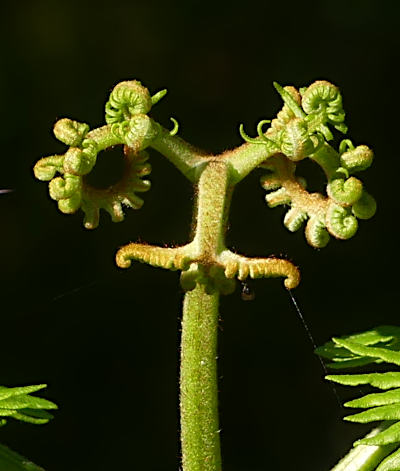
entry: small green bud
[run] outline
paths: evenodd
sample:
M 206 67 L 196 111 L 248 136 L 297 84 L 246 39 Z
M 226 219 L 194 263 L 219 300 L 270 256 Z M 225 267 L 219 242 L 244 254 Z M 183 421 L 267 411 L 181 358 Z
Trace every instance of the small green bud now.
M 281 140 L 281 150 L 291 161 L 298 161 L 303 159 L 314 152 L 315 144 L 309 134 L 307 123 L 302 119 L 298 118 L 294 118 L 286 125 L 282 133 Z
M 55 155 L 40 159 L 34 166 L 34 174 L 36 178 L 42 181 L 50 181 L 55 175 L 58 172 L 62 173 L 63 169 L 64 155 Z
M 285 188 L 281 188 L 277 190 L 270 193 L 265 196 L 265 199 L 269 207 L 273 208 L 279 205 L 285 204 L 289 204 L 291 200 L 290 196 Z
M 373 158 L 373 154 L 372 150 L 365 145 L 360 145 L 353 149 L 345 152 L 340 156 L 341 165 L 350 171 L 353 172 L 361 171 L 366 169 L 372 164 Z
M 300 229 L 302 225 L 307 218 L 307 213 L 297 208 L 291 208 L 286 214 L 284 220 L 284 224 L 289 231 L 294 232 Z
M 132 118 L 129 122 L 129 131 L 125 134 L 124 139 L 127 145 L 132 148 L 137 152 L 144 149 L 150 145 L 151 141 L 157 137 L 159 131 L 159 127 L 155 125 L 153 121 L 146 115 L 142 114 L 138 114 Z
M 342 98 L 338 87 L 325 80 L 321 80 L 315 82 L 308 87 L 302 96 L 302 106 L 305 112 L 308 114 L 319 111 L 323 109 L 326 109 L 328 113 L 336 113 L 342 111 Z
M 66 175 L 63 177 L 57 177 L 51 180 L 49 184 L 49 189 L 50 197 L 55 200 L 59 200 L 71 197 L 75 192 L 80 192 L 81 188 L 81 178 L 73 175 Z
M 112 124 L 129 120 L 136 114 L 147 114 L 150 110 L 153 104 L 152 99 L 147 88 L 143 87 L 139 81 L 134 80 L 132 81 L 125 81 L 116 85 L 110 95 L 109 100 L 106 104 L 106 115 L 105 117 L 107 124 Z
M 350 214 L 350 210 L 334 203 L 331 203 L 328 208 L 326 215 L 326 225 L 329 232 L 335 237 L 339 239 L 345 240 L 350 238 L 354 236 L 357 231 L 358 227 L 358 223 L 357 218 Z
M 340 205 L 345 206 L 350 206 L 359 200 L 362 194 L 363 188 L 362 182 L 358 179 L 354 177 L 351 177 L 345 180 L 341 178 L 336 178 L 331 181 L 327 186 L 327 193 L 331 199 Z
M 364 190 L 361 197 L 354 205 L 352 209 L 353 214 L 360 219 L 368 219 L 374 216 L 377 207 L 375 199 L 369 194 Z
M 72 174 L 79 176 L 87 175 L 93 168 L 96 162 L 96 157 L 97 155 L 92 152 L 85 152 L 80 149 L 75 147 L 71 147 L 65 155 L 64 166 L 64 172 Z
M 53 131 L 56 138 L 60 141 L 64 143 L 69 146 L 76 147 L 80 145 L 85 136 L 89 132 L 89 127 L 87 124 L 78 122 L 67 118 L 63 118 L 55 123 Z
M 79 208 L 81 204 L 81 196 L 80 192 L 78 192 L 74 194 L 69 198 L 58 200 L 58 206 L 61 212 L 65 213 L 66 214 L 71 214 L 76 212 Z
M 309 220 L 306 226 L 305 234 L 307 241 L 312 247 L 317 248 L 322 248 L 328 244 L 330 237 L 327 231 L 324 223 L 318 217 L 314 216 L 309 219 Z

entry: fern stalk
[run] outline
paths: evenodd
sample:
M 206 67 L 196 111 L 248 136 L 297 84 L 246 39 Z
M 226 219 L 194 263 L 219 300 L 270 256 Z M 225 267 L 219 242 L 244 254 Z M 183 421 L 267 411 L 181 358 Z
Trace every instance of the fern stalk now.
M 220 471 L 221 465 L 218 413 L 217 364 L 217 336 L 219 293 L 206 294 L 204 286 L 198 285 L 195 289 L 185 294 L 182 324 L 180 390 L 182 463 L 185 470 L 196 471 Z
M 205 272 L 201 281 L 195 288 L 185 294 L 182 319 L 180 393 L 182 459 L 183 469 L 193 471 L 220 471 L 221 464 L 218 412 L 217 355 L 217 339 L 219 295 L 219 290 L 210 290 L 211 281 Z M 193 243 L 194 249 L 205 262 L 211 264 L 217 253 L 223 248 L 226 228 L 226 215 L 230 198 L 226 196 L 229 189 L 229 173 L 227 165 L 223 162 L 210 162 L 203 170 L 197 187 L 196 222 L 196 229 Z
M 196 198 L 193 239 L 181 247 L 165 247 L 132 242 L 120 248 L 115 256 L 119 268 L 129 268 L 133 260 L 181 273 L 181 285 L 185 293 L 182 323 L 180 389 L 182 462 L 184 471 L 221 471 L 218 413 L 217 380 L 217 337 L 219 296 L 234 292 L 236 280 L 243 281 L 248 278 L 283 277 L 286 289 L 294 289 L 300 281 L 299 269 L 288 260 L 275 257 L 247 257 L 231 251 L 224 243 L 231 197 L 235 185 L 258 167 L 263 167 L 262 187 L 268 192 L 265 199 L 270 208 L 280 205 L 290 206 L 283 224 L 292 232 L 297 230 L 306 222 L 305 233 L 308 243 L 316 248 L 323 248 L 332 236 L 342 240 L 352 237 L 358 229 L 357 219 L 367 219 L 373 216 L 376 205 L 374 200 L 365 190 L 360 180 L 349 175 L 369 167 L 373 158 L 372 151 L 365 145 L 355 147 L 348 139 L 336 150 L 327 142 L 334 139 L 328 125 L 342 133 L 346 133 L 341 95 L 337 87 L 327 81 L 318 81 L 299 91 L 294 87 L 274 84 L 284 103 L 274 120 L 261 120 L 257 127 L 258 137 L 248 137 L 240 125 L 240 134 L 247 143 L 216 156 L 197 149 L 177 136 L 178 124 L 172 117 L 174 127 L 170 132 L 147 115 L 165 94 L 164 89 L 153 96 L 139 81 L 131 80 L 116 84 L 105 106 L 105 126 L 91 130 L 87 124 L 64 118 L 55 123 L 54 131 L 55 137 L 69 147 L 64 154 L 44 157 L 34 167 L 35 176 L 40 180 L 49 182 L 49 194 L 64 214 L 71 214 L 81 209 L 84 214 L 84 227 L 95 230 L 100 220 L 100 210 L 107 212 L 115 223 L 124 220 L 124 207 L 139 209 L 144 202 L 140 195 L 150 189 L 150 181 L 146 179 L 151 171 L 147 149 L 154 148 L 173 164 L 195 187 Z M 120 181 L 104 189 L 93 188 L 85 178 L 94 168 L 102 151 L 117 145 L 123 146 L 125 169 Z M 306 192 L 304 179 L 295 174 L 297 164 L 308 157 L 321 166 L 327 177 L 326 195 Z M 263 130 L 266 123 L 272 124 L 268 130 Z

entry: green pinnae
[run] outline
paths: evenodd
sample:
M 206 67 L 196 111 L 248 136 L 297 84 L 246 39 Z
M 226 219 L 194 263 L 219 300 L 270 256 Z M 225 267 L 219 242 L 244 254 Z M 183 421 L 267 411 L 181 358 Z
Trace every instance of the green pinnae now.
M 367 469 L 379 471 L 395 471 L 399 469 L 400 463 L 400 373 L 396 371 L 382 372 L 382 366 L 381 371 L 377 372 L 327 375 L 326 379 L 341 385 L 354 386 L 363 394 L 359 387 L 365 385 L 376 389 L 372 393 L 369 389 L 366 394 L 358 398 L 345 402 L 344 407 L 359 408 L 363 410 L 344 417 L 344 420 L 357 423 L 370 423 L 381 421 L 377 428 L 363 439 L 358 440 L 354 443 L 355 449 L 331 471 L 351 469 L 364 470 L 357 463 L 363 455 L 364 449 L 367 455 L 368 448 L 374 446 L 377 453 L 376 458 Z M 317 354 L 332 361 L 328 366 L 338 369 L 372 365 L 380 362 L 384 367 L 385 363 L 400 365 L 400 327 L 387 325 L 374 328 L 365 332 L 334 338 L 316 350 Z

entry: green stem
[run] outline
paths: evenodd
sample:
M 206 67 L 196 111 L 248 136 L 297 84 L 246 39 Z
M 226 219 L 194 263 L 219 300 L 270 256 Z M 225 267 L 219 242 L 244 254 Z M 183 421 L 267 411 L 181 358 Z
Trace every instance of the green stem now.
M 184 471 L 221 471 L 221 464 L 218 413 L 217 380 L 217 336 L 219 295 L 218 291 L 207 295 L 205 285 L 198 284 L 194 290 L 186 293 L 184 300 L 182 326 L 181 353 L 180 396 L 182 462 Z
M 111 132 L 111 125 L 107 125 L 97 128 L 91 131 L 86 135 L 86 139 L 90 138 L 96 142 L 97 146 L 97 150 L 100 151 L 116 145 L 122 144 L 123 142 L 121 138 Z
M 216 258 L 225 247 L 224 243 L 227 215 L 232 187 L 229 184 L 229 169 L 225 162 L 210 160 L 203 169 L 197 187 L 197 199 L 195 223 L 196 227 L 193 243 L 198 254 L 197 270 L 202 274 L 197 280 L 196 287 L 185 294 L 183 310 L 181 348 L 180 400 L 181 416 L 181 434 L 182 462 L 184 471 L 221 471 L 221 465 L 218 411 L 217 360 L 217 341 L 219 290 L 213 283 L 210 268 L 216 265 Z
M 217 256 L 225 249 L 225 237 L 227 221 L 227 215 L 229 211 L 230 199 L 232 191 L 232 187 L 229 182 L 230 176 L 229 168 L 224 161 L 209 161 L 202 171 L 197 187 L 197 203 L 196 228 L 194 242 L 196 244 L 197 250 L 202 261 L 206 266 L 215 264 Z
M 160 131 L 157 138 L 152 141 L 151 146 L 153 148 L 159 152 L 174 164 L 178 169 L 184 175 L 193 183 L 196 179 L 196 168 L 203 163 L 207 155 L 205 152 L 200 151 L 177 136 L 171 136 L 168 131 L 160 126 Z
M 378 446 L 366 445 L 359 445 L 351 449 L 350 452 L 330 471 L 375 471 L 377 467 L 383 460 L 387 456 L 397 447 L 397 444 L 393 445 Z M 386 422 L 373 429 L 365 438 L 374 436 L 391 425 Z
M 266 144 L 253 144 L 247 143 L 233 150 L 221 155 L 231 166 L 233 178 L 231 183 L 236 184 L 248 175 L 252 170 L 258 166 L 268 158 L 277 153 L 277 149 L 273 146 L 270 146 Z
M 335 174 L 337 170 L 340 165 L 340 160 L 338 152 L 333 149 L 329 144 L 325 143 L 321 148 L 310 157 L 310 159 L 317 163 L 323 169 L 325 174 L 329 180 Z

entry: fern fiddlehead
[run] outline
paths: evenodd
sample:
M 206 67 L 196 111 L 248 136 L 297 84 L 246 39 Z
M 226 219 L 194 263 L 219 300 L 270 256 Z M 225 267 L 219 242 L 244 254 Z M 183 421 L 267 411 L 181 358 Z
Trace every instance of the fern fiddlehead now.
M 246 278 L 283 277 L 286 289 L 294 289 L 300 281 L 299 269 L 288 260 L 272 257 L 247 257 L 230 251 L 225 244 L 230 202 L 236 184 L 258 166 L 269 172 L 261 178 L 262 186 L 269 192 L 266 197 L 269 206 L 290 205 L 283 224 L 291 231 L 298 230 L 307 220 L 305 232 L 308 243 L 317 248 L 327 245 L 331 235 L 339 239 L 347 239 L 355 234 L 358 226 L 357 218 L 368 219 L 375 211 L 375 203 L 354 173 L 367 168 L 372 163 L 372 153 L 367 146 L 355 146 L 347 139 L 335 150 L 329 143 L 333 137 L 330 127 L 342 133 L 347 131 L 341 96 L 337 87 L 325 81 L 318 81 L 303 90 L 274 84 L 285 104 L 274 119 L 261 121 L 257 127 L 258 137 L 249 137 L 241 126 L 239 131 L 246 143 L 238 148 L 216 156 L 196 149 L 177 136 L 178 124 L 173 118 L 173 130 L 165 129 L 148 116 L 151 109 L 165 94 L 165 89 L 152 96 L 140 82 L 134 80 L 120 83 L 113 90 L 106 104 L 105 126 L 91 130 L 86 124 L 66 119 L 57 122 L 54 131 L 57 138 L 69 147 L 65 154 L 46 157 L 37 162 L 34 170 L 37 178 L 49 182 L 50 197 L 57 201 L 61 211 L 68 214 L 83 209 L 85 228 L 97 228 L 101 208 L 109 213 L 116 223 L 124 218 L 123 205 L 139 209 L 144 201 L 136 194 L 149 190 L 150 184 L 146 177 L 151 171 L 146 149 L 153 148 L 170 160 L 183 175 L 195 185 L 196 201 L 192 240 L 181 247 L 161 247 L 133 242 L 117 250 L 116 261 L 119 267 L 128 268 L 133 260 L 170 270 L 181 270 L 181 285 L 185 293 L 182 325 L 181 396 L 182 461 L 184 470 L 219 471 L 221 467 L 217 405 L 216 346 L 219 294 L 229 294 L 235 289 L 236 281 L 245 282 Z M 93 188 L 85 178 L 95 167 L 100 152 L 116 145 L 124 146 L 125 170 L 120 181 L 104 190 Z M 325 195 L 307 192 L 304 178 L 296 175 L 297 165 L 308 157 L 323 168 L 328 181 Z
M 365 145 L 354 147 L 349 139 L 343 140 L 337 152 L 327 143 L 333 138 L 328 126 L 332 126 L 341 132 L 346 131 L 341 95 L 337 87 L 325 81 L 318 81 L 308 87 L 298 90 L 294 86 L 281 87 L 278 83 L 273 84 L 285 103 L 274 119 L 261 121 L 257 127 L 258 137 L 250 138 L 240 126 L 241 136 L 255 148 L 261 145 L 266 156 L 261 166 L 269 172 L 261 178 L 261 184 L 267 191 L 266 200 L 269 206 L 289 205 L 283 224 L 291 231 L 296 231 L 306 222 L 305 234 L 308 243 L 317 248 L 325 246 L 331 236 L 341 239 L 348 239 L 354 235 L 358 227 L 357 219 L 369 219 L 376 210 L 375 201 L 365 190 L 360 180 L 352 174 L 370 167 L 373 157 L 372 151 Z M 86 228 L 96 228 L 99 222 L 100 208 L 109 213 L 114 223 L 124 219 L 123 206 L 139 209 L 144 201 L 137 195 L 150 189 L 150 183 L 145 177 L 152 171 L 145 148 L 153 146 L 158 149 L 160 141 L 173 138 L 179 126 L 173 118 L 173 131 L 166 131 L 147 115 L 151 109 L 165 94 L 163 90 L 152 96 L 140 82 L 133 80 L 119 83 L 112 91 L 105 107 L 106 126 L 89 131 L 89 125 L 64 118 L 55 123 L 54 133 L 59 140 L 70 146 L 66 153 L 41 159 L 35 166 L 35 174 L 40 180 L 49 181 L 50 196 L 57 201 L 61 211 L 70 214 L 82 209 L 85 215 L 84 224 Z M 99 152 L 113 146 L 124 145 L 125 170 L 122 179 L 107 189 L 92 188 L 84 178 L 95 166 Z M 328 180 L 325 195 L 307 192 L 304 178 L 296 175 L 297 165 L 307 157 L 322 167 Z M 279 273 L 286 275 L 296 269 L 285 270 L 291 264 L 271 258 L 264 268 L 260 270 L 237 268 L 237 276 L 243 279 L 246 272 L 250 276 L 275 276 Z M 198 265 L 202 258 L 194 242 L 183 249 L 192 269 L 182 278 L 193 279 L 195 273 L 202 280 L 204 267 L 199 271 Z M 232 259 L 226 267 L 227 250 L 222 246 L 214 258 L 215 270 L 206 269 L 206 278 L 213 278 L 212 273 L 232 274 Z M 131 253 L 133 260 L 146 261 L 148 256 L 141 258 L 142 249 L 138 250 L 132 244 L 118 253 L 117 262 L 121 267 L 126 266 L 121 257 L 126 261 Z M 181 152 L 182 140 L 167 141 L 166 154 Z M 205 155 L 193 160 L 194 168 L 204 168 L 204 164 L 217 158 Z M 174 261 L 168 259 L 167 250 L 162 259 L 169 260 L 158 266 L 175 267 Z M 287 280 L 287 286 L 293 288 L 300 278 L 296 275 Z M 220 162 L 230 163 L 231 157 L 229 153 L 221 155 Z M 183 282 L 183 286 L 193 286 L 192 282 Z M 260 264 L 249 260 L 249 266 Z M 183 153 L 192 152 L 186 146 Z M 264 132 L 265 125 L 270 123 L 270 127 Z M 230 279 L 224 275 L 226 284 Z
M 274 84 L 284 101 L 284 106 L 272 122 L 270 127 L 264 134 L 261 125 L 257 127 L 259 138 L 249 138 L 241 127 L 241 135 L 246 141 L 266 145 L 270 152 L 276 151 L 262 166 L 270 172 L 261 178 L 261 185 L 269 192 L 266 197 L 267 204 L 271 207 L 286 205 L 291 206 L 284 218 L 284 225 L 293 232 L 299 229 L 308 218 L 305 232 L 306 238 L 309 244 L 316 248 L 322 248 L 329 242 L 330 236 L 344 240 L 354 236 L 358 227 L 357 219 L 368 219 L 374 215 L 376 208 L 375 200 L 366 192 L 361 181 L 351 174 L 367 169 L 371 165 L 373 158 L 373 152 L 365 145 L 354 147 L 350 140 L 343 140 L 337 152 L 326 142 L 334 138 L 327 125 L 332 125 L 342 133 L 347 131 L 344 121 L 345 114 L 343 110 L 341 95 L 337 87 L 325 81 L 318 81 L 303 90 L 298 91 L 293 87 L 284 87 Z M 327 178 L 326 195 L 307 192 L 304 179 L 296 175 L 297 164 L 308 157 L 321 166 Z
M 89 125 L 65 118 L 58 121 L 53 128 L 56 138 L 70 147 L 64 155 L 46 157 L 38 161 L 34 168 L 35 176 L 42 181 L 49 181 L 49 191 L 51 198 L 57 201 L 59 209 L 66 214 L 72 214 L 81 208 L 85 215 L 84 222 L 85 227 L 91 229 L 97 227 L 99 220 L 100 208 L 109 213 L 114 223 L 124 219 L 123 205 L 136 209 L 143 205 L 143 200 L 136 194 L 150 190 L 150 181 L 144 178 L 151 172 L 151 165 L 147 163 L 148 155 L 144 150 L 157 135 L 159 127 L 146 114 L 151 108 L 165 93 L 161 92 L 154 99 L 138 81 L 121 82 L 114 88 L 106 105 L 106 126 L 89 131 Z M 125 166 L 123 176 L 120 181 L 106 189 L 97 189 L 88 184 L 84 177 L 94 168 L 99 152 L 117 145 L 123 145 Z

